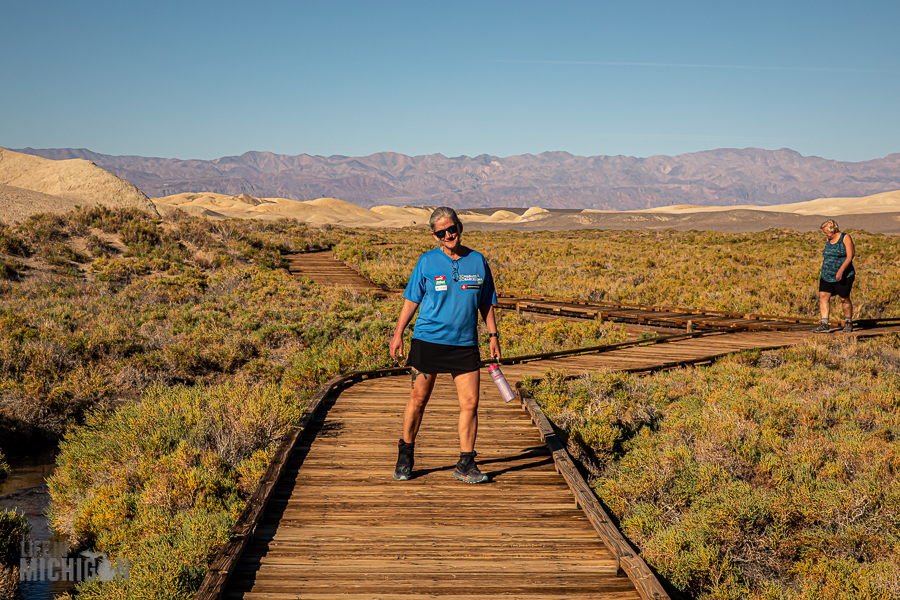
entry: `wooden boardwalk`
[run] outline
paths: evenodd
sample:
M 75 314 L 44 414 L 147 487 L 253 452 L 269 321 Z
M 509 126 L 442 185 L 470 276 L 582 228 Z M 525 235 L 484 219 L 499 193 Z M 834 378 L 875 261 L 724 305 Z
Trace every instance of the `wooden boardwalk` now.
M 609 541 L 608 530 L 618 533 L 608 520 L 601 527 L 588 504 L 597 504 L 587 487 L 573 488 L 569 471 L 558 474 L 560 449 L 552 444 L 552 428 L 532 418 L 518 403 L 504 404 L 483 370 L 478 441 L 479 463 L 492 480 L 486 485 L 465 485 L 450 476 L 458 455 L 456 391 L 449 376 L 440 375 L 417 440 L 414 478 L 407 482 L 394 482 L 392 474 L 410 382 L 408 375 L 369 379 L 337 388 L 330 384 L 320 393 L 321 407 L 303 431 L 302 439 L 279 454 L 288 457 L 282 472 L 272 466 L 248 506 L 248 521 L 239 520 L 236 539 L 213 562 L 198 598 L 403 600 L 442 599 L 605 599 L 667 598 L 664 590 L 623 539 Z M 549 368 L 566 369 L 571 375 L 604 369 L 644 372 L 713 360 L 717 356 L 752 348 L 773 348 L 798 343 L 812 335 L 807 324 L 768 318 L 779 330 L 768 327 L 737 331 L 726 323 L 717 328 L 728 332 L 687 335 L 648 345 L 627 345 L 580 355 L 529 360 L 502 367 L 512 384 L 526 375 L 539 376 Z M 900 330 L 900 326 L 882 327 L 851 334 L 860 337 Z M 562 311 L 585 309 L 576 303 L 557 302 Z M 321 273 L 335 266 L 330 253 L 321 253 L 327 260 Z M 517 301 L 546 305 L 547 301 L 521 298 Z M 711 321 L 722 318 L 710 312 Z
M 289 266 L 289 270 L 294 276 L 306 277 L 319 284 L 326 285 L 337 285 L 346 286 L 358 291 L 373 291 L 377 293 L 383 293 L 382 288 L 376 285 L 334 257 L 331 250 L 323 250 L 290 255 L 286 256 Z
M 450 476 L 458 454 L 456 394 L 450 377 L 440 375 L 417 442 L 415 476 L 410 482 L 396 482 L 391 477 L 409 384 L 408 375 L 371 379 L 327 394 L 323 407 L 291 456 L 248 545 L 230 578 L 225 598 L 330 599 L 518 598 L 522 599 L 654 597 L 638 590 L 631 579 L 617 575 L 618 559 L 603 542 L 584 513 L 573 501 L 572 491 L 555 469 L 548 449 L 527 413 L 516 403 L 504 404 L 484 372 L 478 441 L 479 461 L 492 480 L 488 485 L 464 485 Z M 550 367 L 566 369 L 572 374 L 602 369 L 625 369 L 639 373 L 750 348 L 785 346 L 813 335 L 807 332 L 746 332 L 711 335 L 591 354 L 503 366 L 512 382 L 526 375 L 538 376 Z M 860 332 L 857 337 L 900 331 L 896 326 Z
M 482 485 L 465 485 L 450 476 L 459 452 L 456 428 L 458 409 L 455 389 L 449 377 L 440 375 L 417 442 L 414 478 L 406 483 L 392 480 L 404 404 L 409 393 L 408 376 L 363 381 L 328 398 L 327 410 L 293 457 L 229 587 L 228 598 L 376 599 L 463 598 L 640 598 L 629 578 L 617 576 L 617 560 L 610 554 L 573 498 L 528 414 L 516 403 L 504 404 L 485 375 L 478 444 L 479 462 L 492 481 Z

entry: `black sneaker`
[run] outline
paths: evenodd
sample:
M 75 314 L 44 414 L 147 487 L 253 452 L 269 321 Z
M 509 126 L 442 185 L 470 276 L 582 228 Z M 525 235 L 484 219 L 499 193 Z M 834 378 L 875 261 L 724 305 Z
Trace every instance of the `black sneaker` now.
M 844 328 L 843 326 L 842 332 L 847 333 L 851 333 L 853 330 L 852 322 L 850 321 L 845 321 L 844 324 Z
M 829 323 L 821 322 L 820 323 L 817 327 L 812 330 L 813 333 L 827 333 L 831 330 L 828 324 Z
M 488 476 L 480 471 L 474 461 L 477 454 L 475 451 L 467 453 L 461 453 L 460 458 L 453 472 L 453 476 L 457 479 L 466 483 L 470 483 L 475 484 L 480 483 L 484 483 L 488 481 Z
M 414 444 L 408 444 L 401 438 L 398 443 L 398 458 L 393 475 L 394 479 L 400 481 L 405 481 L 411 479 L 414 463 Z

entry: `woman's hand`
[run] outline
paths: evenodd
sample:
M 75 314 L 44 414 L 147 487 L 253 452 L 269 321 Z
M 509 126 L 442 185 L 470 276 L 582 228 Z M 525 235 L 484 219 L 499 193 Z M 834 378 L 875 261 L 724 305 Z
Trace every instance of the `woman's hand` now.
M 389 348 L 392 359 L 397 360 L 403 357 L 403 344 L 402 329 L 399 333 L 395 333 L 391 340 Z
M 837 271 L 836 276 L 835 276 L 837 281 L 841 281 L 843 277 L 843 268 L 841 268 Z
M 397 360 L 403 357 L 403 333 L 406 327 L 409 323 L 417 309 L 419 304 L 408 299 L 404 299 L 404 303 L 401 310 L 395 330 L 394 334 L 389 345 L 390 353 L 392 359 Z
M 491 337 L 489 342 L 490 348 L 490 356 L 495 359 L 499 361 L 501 358 L 501 352 L 499 342 L 496 337 Z

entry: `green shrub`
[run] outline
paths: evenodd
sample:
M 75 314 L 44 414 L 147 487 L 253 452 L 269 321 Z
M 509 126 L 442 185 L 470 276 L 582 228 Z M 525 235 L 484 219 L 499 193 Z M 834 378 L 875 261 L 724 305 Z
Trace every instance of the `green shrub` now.
M 643 557 L 678 589 L 696 598 L 894 598 L 897 594 L 900 554 L 900 335 L 866 341 L 813 339 L 802 345 L 773 352 L 750 352 L 728 357 L 708 367 L 680 370 L 639 378 L 623 374 L 592 374 L 569 383 L 561 372 L 549 372 L 541 382 L 530 384 L 539 402 L 595 476 L 592 486 L 619 519 L 624 533 L 641 548 Z
M 13 510 L 1 510 L 0 515 L 0 598 L 7 599 L 21 598 L 18 592 L 20 544 L 24 541 L 31 528 L 26 518 Z
M 228 539 L 229 530 L 266 466 L 278 441 L 300 419 L 304 400 L 283 387 L 237 384 L 149 389 L 138 404 L 129 404 L 111 412 L 93 413 L 83 427 L 68 434 L 61 445 L 57 469 L 48 482 L 53 500 L 51 516 L 54 528 L 113 557 L 130 561 L 130 581 L 80 584 L 79 597 L 97 597 L 118 592 L 152 598 L 186 598 L 193 594 L 205 574 L 208 557 Z
M 20 554 L 20 545 L 32 528 L 25 517 L 14 510 L 5 509 L 0 511 L 0 565 L 10 567 L 18 565 Z

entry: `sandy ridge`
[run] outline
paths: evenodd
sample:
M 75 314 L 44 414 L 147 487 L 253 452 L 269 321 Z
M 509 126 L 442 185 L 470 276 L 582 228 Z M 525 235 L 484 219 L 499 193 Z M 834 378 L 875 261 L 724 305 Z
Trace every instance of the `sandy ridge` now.
M 0 147 L 0 219 L 11 222 L 18 222 L 31 215 L 43 212 L 65 213 L 78 205 L 85 206 L 104 205 L 112 207 L 131 207 L 157 214 L 155 204 L 133 184 L 117 177 L 87 160 L 77 159 L 57 161 L 14 152 Z

